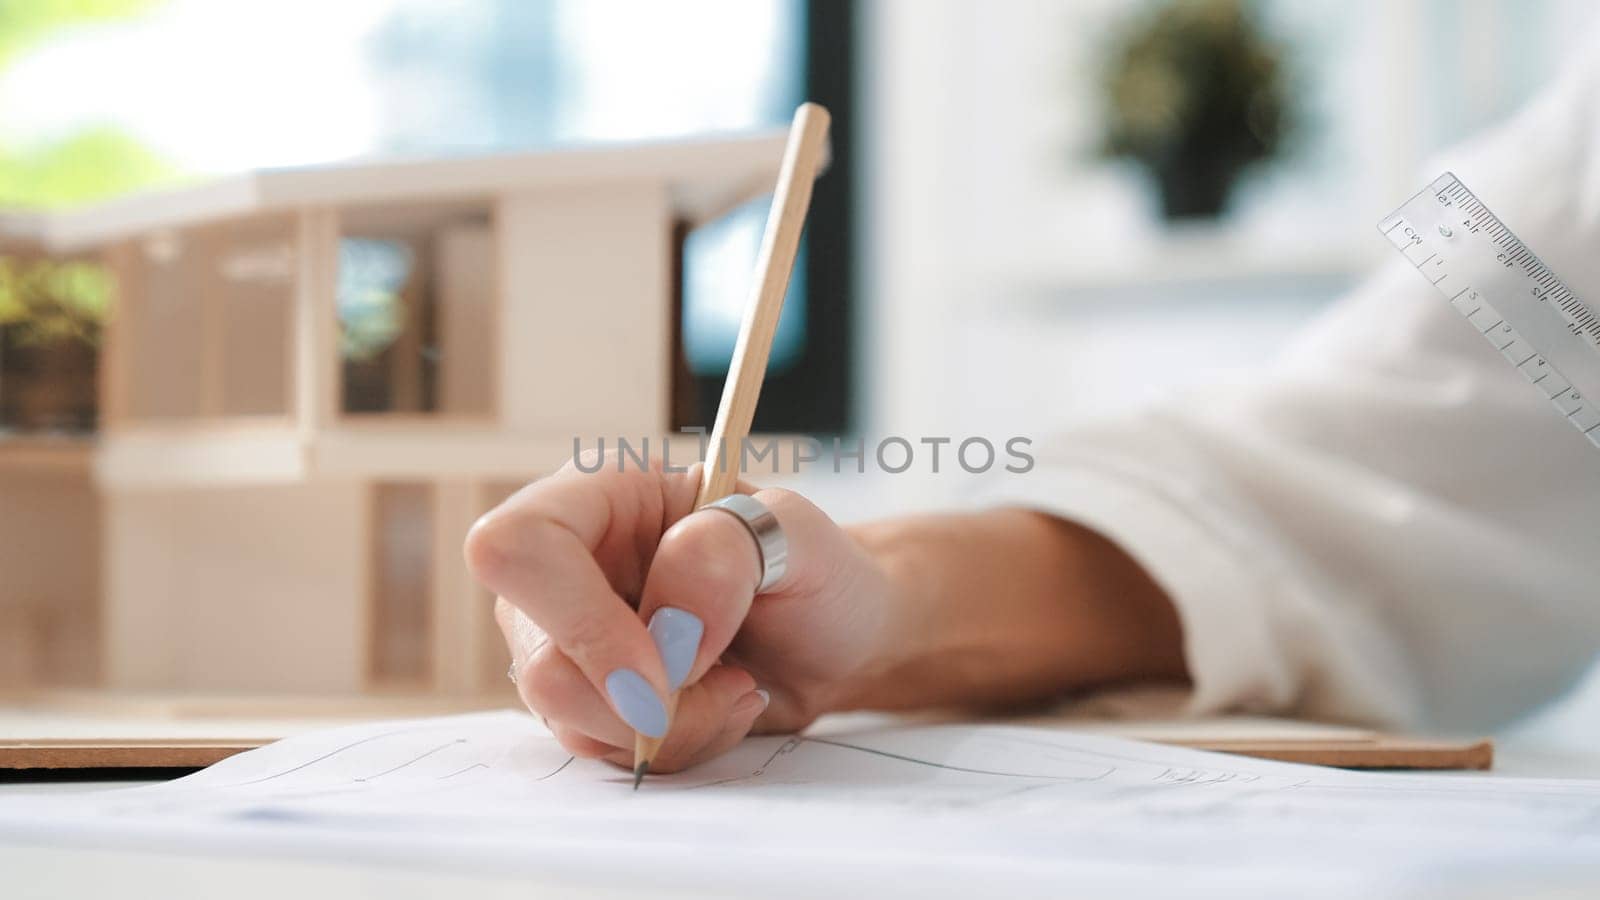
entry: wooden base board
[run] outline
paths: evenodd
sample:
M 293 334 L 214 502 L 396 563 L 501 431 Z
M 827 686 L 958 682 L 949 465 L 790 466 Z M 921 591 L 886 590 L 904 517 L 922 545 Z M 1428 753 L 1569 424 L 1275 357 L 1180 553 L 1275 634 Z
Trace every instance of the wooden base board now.
M 32 770 L 145 769 L 200 769 L 236 754 L 272 743 L 273 738 L 230 740 L 217 739 L 165 740 L 74 739 L 23 741 L 0 740 L 0 770 L 24 771 Z
M 1370 738 L 1358 740 L 1329 739 L 1325 740 L 1163 741 L 1174 745 L 1272 760 L 1353 769 L 1469 770 L 1489 770 L 1493 763 L 1493 742 L 1485 738 L 1450 741 L 1413 739 L 1404 737 L 1376 734 Z

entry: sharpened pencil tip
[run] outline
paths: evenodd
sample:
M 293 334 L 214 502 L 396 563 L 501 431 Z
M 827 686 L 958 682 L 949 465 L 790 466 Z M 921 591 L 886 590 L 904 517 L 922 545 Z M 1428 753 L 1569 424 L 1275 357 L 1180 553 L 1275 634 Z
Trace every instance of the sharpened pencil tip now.
M 633 789 L 637 791 L 644 777 L 648 770 L 649 765 L 648 761 L 641 761 L 634 769 Z

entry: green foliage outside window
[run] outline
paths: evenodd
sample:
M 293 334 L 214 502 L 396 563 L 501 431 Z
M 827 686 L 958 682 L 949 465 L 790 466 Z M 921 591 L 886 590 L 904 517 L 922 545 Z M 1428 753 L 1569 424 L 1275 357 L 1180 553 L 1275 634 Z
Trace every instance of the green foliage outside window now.
M 0 135 L 0 208 L 54 207 L 94 201 L 170 179 L 174 173 L 171 167 L 131 136 L 111 128 L 95 127 L 40 142 L 18 142 L 16 136 Z M 22 53 L 71 28 L 133 17 L 151 11 L 160 0 L 0 0 L 0 71 L 12 65 Z
M 50 259 L 23 245 L 0 255 L 0 433 L 10 428 L 85 431 L 95 423 L 94 377 L 102 327 L 114 301 L 111 275 L 95 260 Z M 12 213 L 92 202 L 171 179 L 172 168 L 133 136 L 100 125 L 34 142 L 0 132 L 0 210 Z M 13 64 L 24 52 L 74 27 L 128 18 L 151 10 L 160 0 L 0 0 L 0 72 Z

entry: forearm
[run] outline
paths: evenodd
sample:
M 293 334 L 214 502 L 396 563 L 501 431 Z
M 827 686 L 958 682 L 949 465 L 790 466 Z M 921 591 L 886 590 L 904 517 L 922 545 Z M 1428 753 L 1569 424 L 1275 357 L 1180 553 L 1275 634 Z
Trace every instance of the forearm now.
M 1025 704 L 1100 685 L 1145 680 L 1181 681 L 1186 678 L 1179 623 L 1169 600 L 1142 568 L 1113 544 L 1088 529 L 1038 513 L 1021 510 L 998 510 L 977 514 L 911 518 L 856 527 L 851 532 L 887 576 L 889 616 L 880 661 L 864 673 L 845 704 L 854 708 L 901 709 L 959 706 L 999 706 Z

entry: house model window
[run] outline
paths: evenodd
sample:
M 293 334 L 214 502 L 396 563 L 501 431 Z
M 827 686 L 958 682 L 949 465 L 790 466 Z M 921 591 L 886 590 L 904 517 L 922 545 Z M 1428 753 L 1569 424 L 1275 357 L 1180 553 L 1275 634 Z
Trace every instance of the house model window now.
M 344 414 L 434 414 L 484 417 L 492 414 L 495 304 L 494 285 L 494 233 L 491 210 L 486 203 L 458 207 L 365 207 L 341 211 L 336 298 L 340 330 L 341 408 Z
M 258 416 L 285 417 L 289 414 L 292 316 L 296 286 L 296 224 L 293 217 L 283 215 L 241 219 L 195 227 L 158 229 L 118 247 L 119 303 L 115 315 L 128 356 L 121 366 L 126 378 L 122 387 L 123 412 L 130 421 L 166 421 Z

